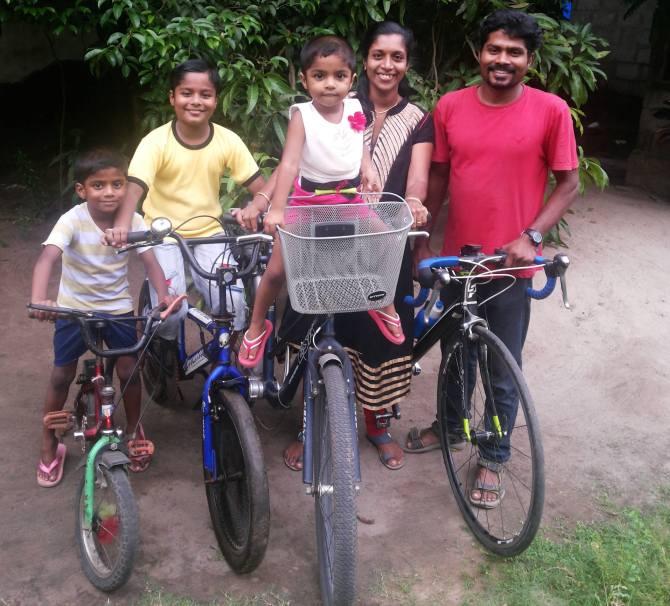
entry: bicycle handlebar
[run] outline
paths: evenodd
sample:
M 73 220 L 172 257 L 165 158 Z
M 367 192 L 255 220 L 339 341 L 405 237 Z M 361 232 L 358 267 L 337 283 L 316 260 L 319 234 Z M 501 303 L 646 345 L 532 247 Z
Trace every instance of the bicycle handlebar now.
M 507 256 L 501 250 L 492 255 L 484 255 L 478 252 L 471 255 L 440 257 L 430 258 L 420 262 L 418 269 L 418 278 L 421 288 L 416 297 L 406 296 L 404 302 L 415 307 L 423 305 L 438 281 L 445 285 L 452 279 L 447 270 L 458 266 L 475 267 L 485 264 L 502 264 Z M 567 298 L 567 290 L 565 282 L 565 274 L 570 262 L 568 257 L 563 253 L 557 253 L 552 260 L 537 255 L 534 260 L 534 266 L 543 266 L 547 279 L 545 285 L 540 289 L 527 288 L 527 296 L 536 299 L 543 299 L 548 297 L 555 288 L 557 277 L 560 281 L 564 306 L 570 310 L 570 305 Z M 473 273 L 472 278 L 479 274 Z M 514 269 L 525 269 L 522 267 Z M 506 271 L 502 269 L 498 272 Z M 490 277 L 490 273 L 486 275 Z
M 130 245 L 119 249 L 119 253 L 125 252 L 133 248 L 145 246 L 154 246 L 162 243 L 166 237 L 173 238 L 176 242 L 185 258 L 196 273 L 207 280 L 218 281 L 221 276 L 225 279 L 225 283 L 231 283 L 252 273 L 258 263 L 259 253 L 259 246 L 255 247 L 252 255 L 245 267 L 234 266 L 223 268 L 229 276 L 225 276 L 220 272 L 214 273 L 207 271 L 200 265 L 191 251 L 190 246 L 205 244 L 231 244 L 244 245 L 259 244 L 263 242 L 273 242 L 272 236 L 260 233 L 237 236 L 230 236 L 223 234 L 206 237 L 184 238 L 173 230 L 170 221 L 164 218 L 157 218 L 152 223 L 152 227 L 149 231 L 129 232 L 127 238 Z M 238 225 L 236 219 L 227 212 L 222 218 L 223 224 Z
M 162 321 L 162 314 L 160 308 L 155 308 L 149 316 L 124 316 L 116 317 L 107 315 L 103 316 L 94 311 L 85 311 L 62 307 L 55 307 L 29 303 L 26 308 L 35 310 L 48 312 L 61 317 L 75 320 L 80 326 L 85 344 L 90 351 L 101 357 L 112 358 L 135 354 L 143 348 L 153 333 L 152 329 L 154 325 Z M 90 323 L 110 320 L 137 321 L 147 321 L 142 335 L 135 345 L 131 347 L 105 350 L 99 348 L 95 342 L 91 333 Z M 174 307 L 173 303 L 170 308 Z

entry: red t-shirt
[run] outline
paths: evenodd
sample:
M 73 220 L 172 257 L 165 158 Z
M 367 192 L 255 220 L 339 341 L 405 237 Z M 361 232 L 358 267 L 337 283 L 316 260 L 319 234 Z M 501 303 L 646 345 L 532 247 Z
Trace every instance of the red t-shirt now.
M 567 104 L 555 95 L 525 86 L 520 97 L 512 103 L 504 106 L 491 106 L 481 103 L 475 86 L 447 94 L 440 99 L 434 111 L 435 143 L 432 162 L 449 163 L 449 208 L 442 251 L 443 255 L 458 254 L 463 244 L 482 244 L 484 253 L 492 253 L 494 249 L 514 240 L 531 224 L 542 208 L 549 170 L 571 170 L 578 167 L 578 159 L 572 121 Z

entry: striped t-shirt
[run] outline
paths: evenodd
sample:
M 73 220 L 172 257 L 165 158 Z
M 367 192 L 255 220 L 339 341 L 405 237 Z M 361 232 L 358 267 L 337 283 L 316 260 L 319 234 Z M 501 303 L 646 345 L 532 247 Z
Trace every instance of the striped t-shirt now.
M 59 306 L 88 310 L 92 309 L 115 314 L 127 313 L 133 311 L 133 301 L 129 292 L 127 273 L 128 253 L 117 254 L 115 247 L 101 245 L 102 230 L 95 224 L 88 210 L 87 203 L 83 202 L 61 216 L 43 245 L 53 245 L 62 250 L 62 269 L 57 301 Z M 138 231 L 147 229 L 140 214 L 134 213 L 131 231 Z

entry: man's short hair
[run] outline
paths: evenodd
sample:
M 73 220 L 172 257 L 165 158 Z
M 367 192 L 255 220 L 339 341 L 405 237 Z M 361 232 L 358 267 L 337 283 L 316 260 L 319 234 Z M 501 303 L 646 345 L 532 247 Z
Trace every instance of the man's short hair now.
M 490 14 L 481 22 L 479 32 L 479 48 L 482 49 L 486 43 L 491 33 L 496 31 L 501 30 L 511 38 L 519 38 L 523 40 L 529 54 L 534 52 L 542 45 L 542 31 L 535 18 L 528 14 L 520 11 L 508 9 L 500 9 Z

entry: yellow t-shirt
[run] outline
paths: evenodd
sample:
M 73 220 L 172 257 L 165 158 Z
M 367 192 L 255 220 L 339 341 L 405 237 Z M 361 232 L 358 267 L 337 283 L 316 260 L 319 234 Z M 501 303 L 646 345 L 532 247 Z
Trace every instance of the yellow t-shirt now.
M 142 207 L 147 225 L 156 217 L 168 217 L 175 228 L 187 219 L 201 215 L 220 217 L 222 213 L 219 201 L 220 178 L 228 172 L 235 182 L 244 186 L 250 184 L 259 174 L 259 169 L 250 152 L 238 135 L 218 124 L 211 124 L 210 138 L 199 146 L 186 145 L 177 136 L 174 120 L 154 130 L 142 139 L 129 166 L 129 179 L 139 184 L 145 189 L 146 195 Z M 191 220 L 177 232 L 185 238 L 208 236 L 221 231 L 220 223 L 206 217 Z

